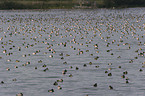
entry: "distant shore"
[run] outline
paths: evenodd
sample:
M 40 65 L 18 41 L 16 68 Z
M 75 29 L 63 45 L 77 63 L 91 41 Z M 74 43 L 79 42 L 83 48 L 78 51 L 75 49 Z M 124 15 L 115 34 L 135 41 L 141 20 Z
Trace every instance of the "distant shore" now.
M 122 8 L 139 7 L 145 7 L 145 1 L 141 0 L 140 0 L 137 2 L 134 0 L 132 0 L 132 2 L 129 1 L 123 2 L 116 0 L 90 0 L 91 1 L 87 0 L 85 2 L 85 0 L 82 2 L 77 1 L 79 0 L 56 0 L 52 1 L 48 0 L 21 0 L 23 1 L 17 0 L 0 0 L 0 10 L 4 10 L 21 9 L 88 9 L 105 8 Z M 112 3 L 111 1 L 112 1 L 114 2 Z

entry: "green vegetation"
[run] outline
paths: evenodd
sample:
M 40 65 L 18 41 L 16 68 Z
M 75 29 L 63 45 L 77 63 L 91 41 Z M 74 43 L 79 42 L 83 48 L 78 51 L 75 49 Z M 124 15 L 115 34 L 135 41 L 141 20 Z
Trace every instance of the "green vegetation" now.
M 104 7 L 108 7 L 106 8 L 113 7 L 121 8 L 132 7 L 145 7 L 145 0 L 104 0 Z
M 144 7 L 145 5 L 145 0 L 0 0 L 0 9 L 61 9 L 65 8 L 63 9 L 70 8 L 68 9 L 75 8 L 111 8 L 116 7 L 116 8 L 133 7 Z

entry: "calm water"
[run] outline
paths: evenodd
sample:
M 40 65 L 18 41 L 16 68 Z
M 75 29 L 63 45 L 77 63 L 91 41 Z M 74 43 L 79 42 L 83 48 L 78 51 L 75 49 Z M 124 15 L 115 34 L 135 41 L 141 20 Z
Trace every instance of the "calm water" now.
M 132 8 L 128 9 L 118 9 L 112 10 L 108 9 L 86 10 L 58 10 L 36 11 L 29 10 L 23 11 L 19 10 L 15 11 L 0 11 L 0 58 L 0 96 L 16 96 L 17 93 L 23 93 L 24 96 L 95 96 L 144 96 L 145 92 L 145 76 L 144 67 L 145 61 L 144 57 L 145 45 L 145 38 L 144 40 L 145 32 L 145 8 Z M 47 91 L 51 89 L 55 89 L 53 93 Z M 67 70 L 66 74 L 61 74 L 65 69 Z M 62 78 L 64 82 L 56 82 Z M 61 86 L 62 88 L 60 91 L 57 86 Z M 111 91 L 108 86 L 112 86 L 113 88 Z M 97 87 L 92 86 L 97 82 Z M 113 76 L 107 76 L 110 72 Z M 54 85 L 54 82 L 58 83 L 58 85 Z M 1 81 L 5 82 L 3 85 Z M 123 74 L 126 72 L 127 70 L 127 74 Z M 130 83 L 125 83 L 128 81 Z M 124 75 L 124 78 L 121 77 Z

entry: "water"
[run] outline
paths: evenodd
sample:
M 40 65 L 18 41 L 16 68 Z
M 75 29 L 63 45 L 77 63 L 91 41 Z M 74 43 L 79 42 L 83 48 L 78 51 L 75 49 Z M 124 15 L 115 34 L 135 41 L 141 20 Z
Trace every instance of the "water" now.
M 0 81 L 4 81 L 4 84 L 0 84 L 0 96 L 14 96 L 18 93 L 23 93 L 24 96 L 87 96 L 85 95 L 92 96 L 144 96 L 145 92 L 145 88 L 144 85 L 145 81 L 144 68 L 144 58 L 145 42 L 144 35 L 145 23 L 144 21 L 145 17 L 145 13 L 144 8 L 130 8 L 126 9 L 117 9 L 113 10 L 109 9 L 83 10 L 48 10 L 44 11 L 26 10 L 0 11 L 0 36 L 1 40 L 0 51 L 0 57 L 2 57 L 0 60 Z M 58 82 L 58 85 L 53 85 L 55 81 L 63 79 L 63 82 Z M 121 77 L 126 70 L 129 74 L 124 74 L 125 78 Z M 55 89 L 53 93 L 47 91 L 51 89 Z M 61 74 L 65 69 L 67 70 L 66 74 Z M 57 87 L 62 86 L 62 88 L 60 91 Z M 112 86 L 113 88 L 111 91 L 108 86 Z M 97 82 L 97 87 L 92 86 Z M 109 73 L 112 73 L 112 76 L 108 76 Z M 84 64 L 88 65 L 85 68 Z M 11 69 L 8 72 L 7 68 Z M 98 47 L 93 45 L 97 44 Z M 77 66 L 78 70 L 75 70 Z M 127 80 L 130 83 L 126 83 Z M 44 69 L 48 68 L 48 70 Z M 142 71 L 138 70 L 142 69 Z M 107 71 L 108 73 L 104 73 Z

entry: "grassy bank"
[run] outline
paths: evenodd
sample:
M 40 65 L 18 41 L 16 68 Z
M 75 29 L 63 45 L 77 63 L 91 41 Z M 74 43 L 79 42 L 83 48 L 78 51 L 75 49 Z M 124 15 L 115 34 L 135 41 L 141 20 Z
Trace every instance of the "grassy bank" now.
M 67 1 L 62 1 L 64 2 L 60 1 L 62 2 L 58 1 L 28 1 L 22 0 L 24 1 L 4 1 L 0 2 L 0 9 L 47 9 L 62 8 L 71 8 L 77 4 L 75 2 Z
M 145 0 L 52 0 L 54 1 L 50 0 L 0 0 L 0 9 L 63 9 L 80 8 L 110 8 L 114 7 L 118 8 L 127 7 L 144 7 L 145 5 Z

